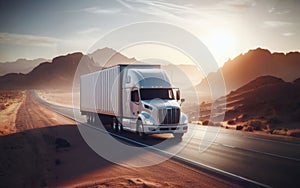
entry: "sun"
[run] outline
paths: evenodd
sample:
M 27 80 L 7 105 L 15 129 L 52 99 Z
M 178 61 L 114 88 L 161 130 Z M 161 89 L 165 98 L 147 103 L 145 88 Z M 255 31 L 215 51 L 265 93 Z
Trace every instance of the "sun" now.
M 231 33 L 225 32 L 218 32 L 213 35 L 213 44 L 215 48 L 219 51 L 225 51 L 225 52 L 230 50 L 234 48 L 235 39 L 234 38 Z
M 232 54 L 236 49 L 236 39 L 235 35 L 231 32 L 227 30 L 217 30 L 216 32 L 212 32 L 209 38 L 210 38 L 210 45 L 209 43 L 210 48 L 214 55 L 217 59 L 221 59 L 222 61 L 226 61 Z

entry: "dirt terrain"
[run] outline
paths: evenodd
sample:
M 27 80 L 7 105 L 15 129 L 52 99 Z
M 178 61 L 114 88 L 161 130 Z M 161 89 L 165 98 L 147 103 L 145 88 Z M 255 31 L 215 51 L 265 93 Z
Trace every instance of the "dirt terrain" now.
M 18 110 L 22 103 L 24 99 L 25 93 L 24 91 L 17 90 L 13 91 L 7 90 L 0 90 L 0 136 L 9 134 L 17 132 L 16 131 L 15 123 L 16 119 Z
M 46 108 L 35 101 L 31 91 L 24 92 L 24 98 L 18 110 L 15 123 L 16 133 L 0 137 L 0 187 L 130 187 L 233 187 L 237 187 L 237 185 L 187 166 L 173 160 L 169 160 L 154 166 L 139 168 L 128 168 L 109 162 L 98 155 L 85 143 L 80 134 L 74 121 L 70 120 L 55 113 Z

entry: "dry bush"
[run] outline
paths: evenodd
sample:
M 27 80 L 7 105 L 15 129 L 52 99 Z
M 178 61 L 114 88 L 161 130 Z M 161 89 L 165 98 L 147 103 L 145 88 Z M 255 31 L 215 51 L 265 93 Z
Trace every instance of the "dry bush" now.
M 287 135 L 288 130 L 284 128 L 278 128 L 273 130 L 272 129 L 272 134 L 281 135 Z
M 242 130 L 243 128 L 243 126 L 242 125 L 238 125 L 237 127 L 236 125 L 236 130 Z
M 262 121 L 258 120 L 252 120 L 247 123 L 249 127 L 251 127 L 254 129 L 252 130 L 260 131 L 266 129 L 267 129 L 267 127 Z
M 253 127 L 248 126 L 244 128 L 244 130 L 249 132 L 253 132 Z
M 229 120 L 226 122 L 230 125 L 235 125 L 236 123 L 236 121 L 232 119 L 233 120 Z
M 209 120 L 204 120 L 202 123 L 202 125 L 208 125 L 209 124 Z
M 7 108 L 5 104 L 1 104 L 0 107 L 0 111 L 3 110 L 5 110 Z

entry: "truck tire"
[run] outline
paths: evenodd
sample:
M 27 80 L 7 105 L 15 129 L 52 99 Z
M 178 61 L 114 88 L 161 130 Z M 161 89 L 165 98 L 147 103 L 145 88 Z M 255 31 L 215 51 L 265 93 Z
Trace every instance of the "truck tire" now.
M 141 120 L 137 120 L 137 130 L 136 128 L 137 132 L 137 133 L 139 136 L 140 137 L 143 139 L 147 138 L 146 137 L 146 134 L 144 132 L 143 125 Z
M 96 114 L 92 113 L 89 115 L 91 116 L 91 120 L 90 121 L 93 126 L 95 123 L 95 115 Z
M 182 140 L 182 136 L 185 134 L 181 133 L 174 133 L 173 135 L 175 139 L 180 140 Z
M 91 121 L 91 117 L 90 113 L 87 113 L 87 123 L 89 124 Z
M 118 133 L 122 133 L 123 131 L 123 127 L 121 123 L 122 122 L 117 121 L 117 131 Z
M 113 117 L 112 124 L 111 125 L 111 129 L 115 132 L 117 132 L 118 128 L 117 127 L 117 122 L 118 124 L 116 117 Z

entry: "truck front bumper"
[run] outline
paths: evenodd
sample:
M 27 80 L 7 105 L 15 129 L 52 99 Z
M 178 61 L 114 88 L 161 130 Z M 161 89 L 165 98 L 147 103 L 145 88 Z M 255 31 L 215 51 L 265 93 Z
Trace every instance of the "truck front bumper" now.
M 144 133 L 147 134 L 155 134 L 172 133 L 186 133 L 188 129 L 188 125 L 186 124 L 181 124 L 179 125 L 155 125 L 157 126 L 149 125 L 144 125 Z

